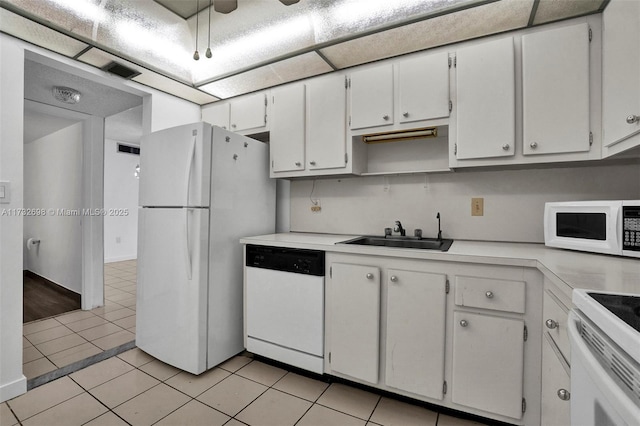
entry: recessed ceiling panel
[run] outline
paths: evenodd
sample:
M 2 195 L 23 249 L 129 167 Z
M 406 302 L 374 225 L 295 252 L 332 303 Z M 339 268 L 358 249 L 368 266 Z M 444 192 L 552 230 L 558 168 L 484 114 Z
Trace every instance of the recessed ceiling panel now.
M 22 17 L 11 12 L 5 9 L 0 9 L 0 21 L 2 24 L 2 31 L 33 44 L 59 53 L 69 57 L 73 57 L 85 49 L 88 45 Z
M 200 88 L 205 91 L 221 98 L 225 98 L 232 97 L 281 84 L 317 75 L 324 73 L 331 72 L 332 68 L 314 52 L 305 54 L 262 67 L 231 77 L 201 86 Z
M 360 38 L 321 49 L 321 53 L 325 55 L 329 61 L 339 68 L 344 68 L 386 58 L 461 41 L 471 39 L 490 34 L 526 27 L 533 4 L 533 0 L 503 0 L 450 14 L 444 15 Z
M 604 1 L 602 0 L 559 1 L 557 0 L 540 0 L 533 23 L 536 24 L 540 24 L 559 20 L 595 12 L 600 8 Z M 630 0 L 634 2 L 639 0 Z

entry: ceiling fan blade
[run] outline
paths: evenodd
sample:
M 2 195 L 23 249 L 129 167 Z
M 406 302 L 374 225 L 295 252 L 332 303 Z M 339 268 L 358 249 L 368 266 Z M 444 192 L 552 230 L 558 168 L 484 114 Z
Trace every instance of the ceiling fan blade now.
M 231 12 L 237 9 L 237 0 L 213 0 L 214 10 L 217 12 L 226 14 Z

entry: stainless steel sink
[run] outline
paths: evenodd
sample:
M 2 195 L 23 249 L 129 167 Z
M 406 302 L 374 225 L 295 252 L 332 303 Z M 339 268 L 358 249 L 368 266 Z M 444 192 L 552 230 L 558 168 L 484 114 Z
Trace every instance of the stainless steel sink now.
M 424 249 L 429 250 L 448 251 L 454 241 L 450 239 L 423 238 L 411 237 L 388 237 L 364 236 L 342 242 L 344 244 L 350 244 L 399 248 Z

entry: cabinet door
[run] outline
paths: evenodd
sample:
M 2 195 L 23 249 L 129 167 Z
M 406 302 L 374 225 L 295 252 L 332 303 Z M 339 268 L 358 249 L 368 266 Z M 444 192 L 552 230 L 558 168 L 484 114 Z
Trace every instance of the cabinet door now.
M 304 170 L 305 146 L 305 84 L 291 85 L 272 90 L 272 120 L 270 130 L 270 150 L 273 172 L 279 172 L 299 170 Z
M 233 100 L 230 104 L 230 130 L 235 131 L 242 131 L 266 126 L 266 110 L 267 98 L 265 93 L 258 93 Z
M 541 424 L 546 425 L 570 425 L 570 384 L 569 367 L 566 363 L 559 350 L 548 333 L 545 333 L 542 343 L 542 384 L 541 407 Z
M 448 54 L 444 52 L 438 54 L 423 56 L 402 61 L 397 64 L 399 99 L 399 122 L 403 123 L 445 117 L 449 116 L 449 77 Z
M 515 66 L 513 37 L 502 39 L 462 49 L 456 52 L 456 78 L 457 94 L 456 99 L 457 117 L 456 121 L 457 145 L 456 159 L 469 159 L 514 156 L 515 128 Z
M 522 417 L 524 335 L 524 320 L 507 318 L 457 311 L 453 319 L 453 357 L 452 380 L 452 402 L 517 419 Z
M 443 399 L 445 343 L 446 279 L 446 275 L 430 273 L 389 269 L 387 281 L 388 290 L 386 328 L 386 372 L 385 383 L 389 386 L 431 398 Z
M 310 170 L 320 169 L 345 168 L 346 159 L 346 96 L 345 77 L 338 75 L 309 81 L 307 88 L 307 104 L 308 108 L 307 135 L 307 163 Z
M 584 152 L 590 150 L 589 91 L 589 29 L 587 23 L 534 33 L 522 37 L 523 71 L 523 150 L 524 155 L 577 152 Z
M 377 126 L 390 125 L 394 123 L 393 106 L 393 67 L 391 63 L 373 68 L 370 68 L 354 72 L 351 76 L 351 129 L 357 129 Z
M 618 142 L 640 131 L 640 121 L 633 118 L 640 116 L 640 1 L 630 1 L 614 0 L 609 3 L 603 14 L 603 142 L 605 147 L 613 146 Z M 629 116 L 631 122 L 626 121 Z
M 213 125 L 218 126 L 224 129 L 229 129 L 230 109 L 230 103 L 223 103 L 219 104 L 216 104 L 202 108 L 202 120 Z
M 379 316 L 380 294 L 380 270 L 376 267 L 347 264 L 333 263 L 332 267 L 330 311 L 331 320 L 330 341 L 330 362 L 331 370 L 374 384 L 378 383 L 379 349 Z

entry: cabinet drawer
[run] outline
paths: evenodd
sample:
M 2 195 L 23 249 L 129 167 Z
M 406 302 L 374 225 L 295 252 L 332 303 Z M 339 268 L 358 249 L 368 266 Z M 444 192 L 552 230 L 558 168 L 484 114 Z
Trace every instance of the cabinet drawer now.
M 508 312 L 525 313 L 525 281 L 519 281 L 463 276 L 457 276 L 455 282 L 455 304 L 461 306 L 481 308 Z
M 563 305 L 555 296 L 548 291 L 545 291 L 543 302 L 543 315 L 544 327 L 559 349 L 566 361 L 570 363 L 570 346 L 567 332 L 568 314 L 568 308 Z

